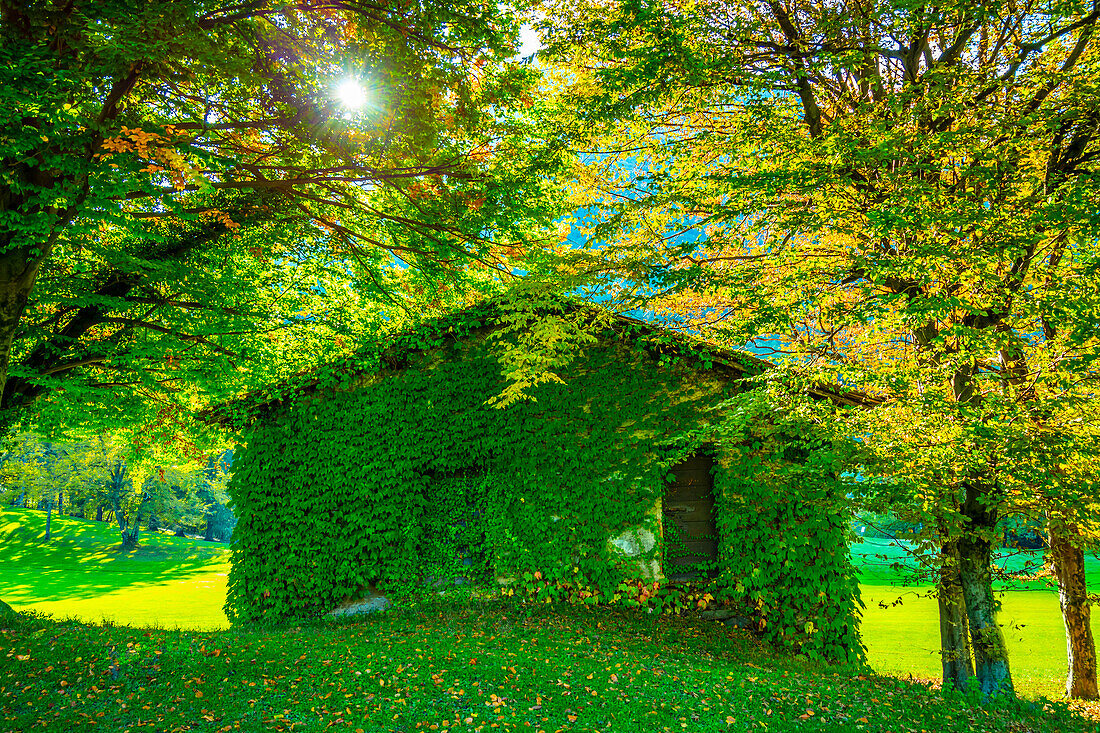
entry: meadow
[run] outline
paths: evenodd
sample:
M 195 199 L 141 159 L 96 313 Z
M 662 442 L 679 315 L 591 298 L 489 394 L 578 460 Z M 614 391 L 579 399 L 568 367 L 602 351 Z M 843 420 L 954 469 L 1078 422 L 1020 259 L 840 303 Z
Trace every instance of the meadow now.
M 27 510 L 0 511 L 0 598 L 33 615 L 0 623 L 0 730 L 67 730 L 93 723 L 110 730 L 320 730 L 335 724 L 354 731 L 561 730 L 865 730 L 869 731 L 972 730 L 1053 731 L 1095 730 L 1096 724 L 1038 696 L 1058 697 L 1064 672 L 1064 639 L 1055 595 L 1045 588 L 1006 592 L 1004 614 L 1022 701 L 984 707 L 955 694 L 945 694 L 918 682 L 938 676 L 936 608 L 926 586 L 902 585 L 907 577 L 890 566 L 905 556 L 903 548 L 862 545 L 853 548 L 864 567 L 865 635 L 874 671 L 825 666 L 774 654 L 752 636 L 709 622 L 617 612 L 446 601 L 376 616 L 367 621 L 326 621 L 304 627 L 230 630 L 222 611 L 228 555 L 223 545 L 147 533 L 138 549 L 122 553 L 110 525 L 64 518 L 54 520 L 55 539 L 43 547 L 44 514 Z M 1090 564 L 1090 587 L 1099 569 Z
M 915 580 L 915 565 L 904 542 L 871 540 L 852 546 L 853 558 L 861 568 L 861 595 L 865 605 L 862 628 L 870 663 L 878 673 L 934 680 L 940 676 L 938 609 L 931 582 Z M 1002 606 L 999 620 L 1009 648 L 1014 682 L 1020 695 L 1058 698 L 1064 693 L 1066 669 L 1066 639 L 1056 592 L 1048 579 L 1016 579 L 996 583 Z M 999 554 L 996 563 L 1010 574 L 1032 574 L 1035 565 L 1041 563 L 1041 553 L 1011 551 Z M 1086 574 L 1089 590 L 1100 591 L 1100 561 L 1086 554 Z M 1094 635 L 1100 639 L 1100 613 L 1093 613 L 1092 624 Z
M 42 543 L 45 532 L 45 512 L 8 507 L 0 510 L 0 598 L 17 610 L 32 609 L 61 619 L 73 618 L 92 623 L 104 621 L 128 625 L 211 630 L 229 628 L 223 609 L 230 554 L 225 544 L 204 542 L 158 533 L 142 533 L 138 549 L 121 551 L 119 533 L 113 524 L 62 517 L 52 518 L 50 543 Z

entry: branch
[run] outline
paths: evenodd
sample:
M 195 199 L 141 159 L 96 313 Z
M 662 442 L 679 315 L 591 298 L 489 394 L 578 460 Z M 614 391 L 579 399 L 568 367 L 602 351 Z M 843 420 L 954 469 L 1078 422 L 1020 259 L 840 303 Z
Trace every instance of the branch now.
M 101 126 L 106 120 L 114 118 L 118 112 L 117 105 L 124 97 L 132 91 L 144 67 L 144 63 L 139 61 L 131 64 L 128 74 L 114 83 L 104 102 L 103 106 L 95 122 L 96 127 Z
M 1092 28 L 1100 17 L 1100 2 L 1094 0 L 1093 11 L 1087 16 L 1045 36 L 1045 37 L 1030 43 L 1021 43 L 1017 59 L 997 78 L 997 83 L 989 86 L 974 98 L 974 102 L 980 102 L 993 93 L 1004 83 L 1015 76 L 1020 67 L 1032 53 L 1040 50 L 1050 42 L 1087 25 L 1086 33 L 1082 34 L 1082 38 L 1086 38 L 1091 35 Z M 1029 109 L 1034 109 L 1051 91 L 1052 87 L 1045 91 L 1041 89 L 1038 94 L 1043 98 L 1033 106 L 1029 105 Z M 1063 65 L 1062 72 L 1066 71 L 1072 66 Z M 1077 46 L 1083 50 L 1080 38 Z M 1078 57 L 1073 57 L 1074 65 Z M 1075 49 L 1075 53 L 1079 56 L 1080 52 Z M 1053 81 L 1047 83 L 1053 84 Z
M 138 319 L 121 317 L 105 317 L 102 322 L 119 324 L 131 328 L 143 328 L 173 336 L 182 341 L 189 341 L 203 344 L 212 348 L 215 352 L 230 356 L 240 358 L 238 354 L 215 343 L 200 334 L 188 334 L 176 331 L 170 328 Z M 239 335 L 246 332 L 226 332 L 214 335 Z
M 1095 24 L 1100 15 L 1100 0 L 1094 0 L 1093 11 L 1089 16 L 1079 21 L 1083 30 L 1073 49 L 1067 57 L 1060 70 L 1060 75 L 1064 74 L 1074 67 L 1087 46 L 1095 28 Z M 1027 114 L 1037 109 L 1049 95 L 1058 86 L 1058 77 L 1053 77 L 1045 83 L 1025 109 Z
M 104 356 L 98 356 L 58 365 L 38 372 L 43 375 L 51 375 L 71 370 L 83 366 L 95 364 L 101 364 L 107 358 Z

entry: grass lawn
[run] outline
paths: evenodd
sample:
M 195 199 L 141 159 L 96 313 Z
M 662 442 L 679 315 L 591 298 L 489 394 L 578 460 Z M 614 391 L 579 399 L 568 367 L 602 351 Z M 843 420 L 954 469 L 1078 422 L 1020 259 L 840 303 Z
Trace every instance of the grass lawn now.
M 123 553 L 116 525 L 54 516 L 51 525 L 52 540 L 47 545 L 41 542 L 45 532 L 45 513 L 36 510 L 0 508 L 0 598 L 17 610 L 32 610 L 51 614 L 58 618 L 75 618 L 88 622 L 108 621 L 139 626 L 180 627 L 190 629 L 223 629 L 229 626 L 223 610 L 229 555 L 226 544 L 204 542 L 155 533 L 142 533 L 138 549 Z
M 490 601 L 472 605 L 437 605 L 387 613 L 354 622 L 208 632 L 91 626 L 36 617 L 0 621 L 0 729 L 16 731 L 127 730 L 188 731 L 320 731 L 329 728 L 366 733 L 429 731 L 628 731 L 632 732 L 727 731 L 996 731 L 1068 733 L 1095 731 L 1095 725 L 1057 703 L 1003 702 L 985 707 L 899 679 L 865 675 L 854 669 L 831 668 L 777 655 L 746 633 L 690 620 L 583 608 L 522 607 Z
M 308 627 L 230 630 L 222 612 L 228 556 L 224 545 L 145 533 L 140 549 L 123 554 L 113 526 L 64 518 L 54 520 L 55 539 L 43 546 L 44 514 L 36 511 L 0 509 L 0 597 L 17 609 L 53 614 L 0 622 L 0 730 L 70 730 L 90 721 L 102 729 L 230 731 L 238 721 L 242 730 L 320 730 L 339 720 L 351 731 L 460 731 L 482 729 L 651 731 L 672 730 L 1060 731 L 1095 730 L 1094 725 L 1046 701 L 985 709 L 912 683 L 778 657 L 750 637 L 713 623 L 576 609 L 443 605 L 393 612 L 352 623 L 323 623 Z M 856 547 L 866 568 L 864 634 L 875 670 L 900 677 L 935 678 L 939 673 L 936 607 L 925 588 L 889 584 L 907 581 L 888 566 L 901 549 Z M 1027 616 L 1027 625 L 1008 627 L 1017 685 L 1028 697 L 1060 695 L 1064 668 L 1064 639 L 1055 596 L 1044 591 L 1015 591 L 1024 605 L 1016 609 L 1012 592 L 1006 596 L 1004 620 Z M 95 623 L 105 619 L 116 623 L 90 627 L 74 620 Z

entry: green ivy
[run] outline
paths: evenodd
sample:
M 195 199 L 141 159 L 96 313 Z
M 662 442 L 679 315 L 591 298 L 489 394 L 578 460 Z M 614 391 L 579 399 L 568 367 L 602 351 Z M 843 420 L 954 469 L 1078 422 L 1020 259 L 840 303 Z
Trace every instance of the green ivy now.
M 782 476 L 801 501 L 775 501 L 769 490 L 753 491 L 722 456 L 744 457 L 741 447 L 719 443 L 716 485 L 721 555 L 718 577 L 701 584 L 670 584 L 643 571 L 669 550 L 661 535 L 660 505 L 670 467 L 702 444 L 724 413 L 715 409 L 746 387 L 737 380 L 691 366 L 700 358 L 669 359 L 666 349 L 638 349 L 607 328 L 596 343 L 574 358 L 563 371 L 564 383 L 539 383 L 529 398 L 496 410 L 486 403 L 506 385 L 492 341 L 477 334 L 461 337 L 420 336 L 421 349 L 389 350 L 390 358 L 339 368 L 341 386 L 307 391 L 276 405 L 248 428 L 229 489 L 238 515 L 226 611 L 234 623 L 318 616 L 374 586 L 389 593 L 427 593 L 458 583 L 502 583 L 505 594 L 535 600 L 644 606 L 663 612 L 751 603 L 767 634 L 779 642 L 822 657 L 848 659 L 859 646 L 855 618 L 835 609 L 851 607 L 855 585 L 835 583 L 834 577 L 850 578 L 843 524 L 805 510 L 836 482 L 803 469 Z M 609 542 L 625 531 L 644 526 L 659 540 L 641 555 L 626 557 Z M 765 537 L 776 545 L 774 559 L 761 544 Z M 818 592 L 848 594 L 842 599 L 821 599 Z M 777 578 L 787 585 L 767 588 Z
M 842 475 L 852 443 L 820 434 L 823 421 L 814 418 L 817 405 L 772 382 L 746 391 L 725 404 L 724 446 L 715 470 L 716 508 L 720 538 L 720 584 L 755 610 L 759 632 L 776 645 L 817 658 L 865 662 L 865 651 L 858 633 L 861 603 L 856 569 L 852 566 L 848 549 L 851 513 Z

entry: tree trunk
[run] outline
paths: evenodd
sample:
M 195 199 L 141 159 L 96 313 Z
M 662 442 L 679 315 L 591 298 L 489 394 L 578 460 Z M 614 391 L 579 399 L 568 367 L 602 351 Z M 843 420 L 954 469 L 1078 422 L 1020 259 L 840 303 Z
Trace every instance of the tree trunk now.
M 135 516 L 130 517 L 130 521 L 125 520 L 120 509 L 116 507 L 116 515 L 121 532 L 122 542 L 122 549 L 127 550 L 136 548 L 138 544 L 138 536 L 140 528 L 140 516 L 139 512 L 135 512 Z
M 136 528 L 136 522 L 132 523 L 127 521 L 120 502 L 116 497 L 112 497 L 112 507 L 120 532 L 123 549 L 133 549 L 136 545 L 136 531 L 132 531 L 131 524 Z
M 96 513 L 96 521 L 103 522 L 105 517 L 103 516 L 104 510 L 104 506 L 101 504 L 97 506 Z
M 53 502 L 51 498 L 47 505 L 47 514 L 45 532 L 45 542 L 49 542 L 51 538 L 51 525 Z
M 123 531 L 122 536 L 122 548 L 127 550 L 136 548 L 138 545 L 138 538 L 140 527 L 140 522 L 136 520 L 131 523 L 128 531 Z
M 112 509 L 114 513 L 116 521 L 119 527 L 120 532 L 124 539 L 127 532 L 128 527 L 123 510 L 119 502 L 117 500 L 113 502 Z
M 969 639 L 969 627 L 959 571 L 959 559 L 955 540 L 945 543 L 942 549 L 944 561 L 937 587 L 941 643 L 941 657 L 944 687 L 951 687 L 960 691 L 966 691 L 969 680 L 975 675 Z
M 991 563 L 992 545 L 991 538 L 995 536 L 997 513 L 995 508 L 989 505 L 990 497 L 975 482 L 967 484 L 962 513 L 970 520 L 965 532 L 957 542 L 960 578 L 970 630 L 975 662 L 975 674 L 979 682 L 979 688 L 984 697 L 1014 694 L 1006 644 L 996 618 L 999 604 L 993 596 Z
M 58 494 L 58 504 L 57 502 L 58 514 L 60 516 L 64 516 L 63 492 L 59 491 Z
M 1051 559 L 1058 584 L 1060 604 L 1066 632 L 1068 672 L 1066 691 L 1067 697 L 1079 699 L 1098 699 L 1096 650 L 1090 624 L 1090 609 L 1085 580 L 1083 550 L 1072 543 L 1071 539 L 1076 533 L 1073 527 L 1057 528 L 1052 524 L 1049 528 L 1049 539 Z
M 48 251 L 40 253 L 33 248 L 18 244 L 5 237 L 5 244 L 13 247 L 0 255 L 0 394 L 3 394 L 10 366 L 11 350 L 14 337 L 24 313 L 42 261 Z
M 128 522 L 124 521 L 121 517 L 121 508 L 115 508 L 120 518 L 119 519 L 120 528 L 122 528 L 122 547 L 127 550 L 136 548 L 138 543 L 142 514 L 149 498 L 149 494 L 143 494 L 139 504 L 134 510 Z

